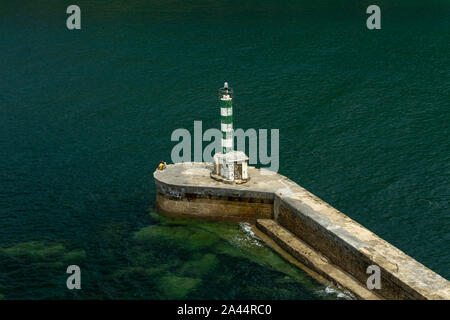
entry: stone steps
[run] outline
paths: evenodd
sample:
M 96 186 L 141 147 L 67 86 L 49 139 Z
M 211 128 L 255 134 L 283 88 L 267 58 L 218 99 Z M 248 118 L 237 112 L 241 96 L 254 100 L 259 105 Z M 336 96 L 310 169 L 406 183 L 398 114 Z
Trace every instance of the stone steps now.
M 256 227 L 272 239 L 283 249 L 291 255 L 302 264 L 314 271 L 324 278 L 348 290 L 359 299 L 368 300 L 378 300 L 381 298 L 366 288 L 365 284 L 362 284 L 354 278 L 332 263 L 324 256 L 299 239 L 299 238 L 281 226 L 275 221 L 271 219 L 256 219 Z

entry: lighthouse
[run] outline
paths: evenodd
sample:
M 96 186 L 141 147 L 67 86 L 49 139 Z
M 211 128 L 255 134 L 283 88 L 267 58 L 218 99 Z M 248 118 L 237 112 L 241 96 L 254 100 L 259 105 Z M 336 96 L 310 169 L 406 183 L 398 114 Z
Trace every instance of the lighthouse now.
M 219 95 L 221 118 L 221 128 L 222 138 L 221 143 L 222 149 L 222 153 L 226 154 L 233 151 L 233 118 L 232 95 L 233 93 L 232 89 L 228 87 L 228 83 L 226 81 L 223 88 L 219 89 Z
M 249 180 L 248 175 L 248 158 L 243 151 L 234 151 L 233 120 L 233 89 L 231 89 L 226 81 L 223 87 L 219 89 L 219 98 L 221 122 L 220 121 L 222 138 L 221 141 L 221 152 L 214 155 L 214 171 L 212 172 L 211 177 L 217 180 L 225 182 L 243 183 Z

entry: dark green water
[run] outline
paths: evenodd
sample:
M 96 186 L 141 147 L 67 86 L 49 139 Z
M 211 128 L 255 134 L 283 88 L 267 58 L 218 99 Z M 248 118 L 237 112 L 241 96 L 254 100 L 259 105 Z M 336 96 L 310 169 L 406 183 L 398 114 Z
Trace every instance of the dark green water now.
M 152 174 L 160 159 L 170 160 L 172 130 L 182 127 L 193 131 L 193 120 L 202 120 L 204 128 L 219 127 L 217 89 L 226 80 L 235 88 L 235 128 L 280 128 L 280 171 L 436 272 L 450 279 L 450 155 L 449 134 L 450 112 L 450 2 L 441 1 L 376 1 L 382 11 L 382 30 L 370 31 L 365 28 L 367 1 L 213 1 L 76 1 L 82 11 L 82 30 L 69 32 L 65 26 L 67 1 L 1 1 L 0 20 L 0 298 L 126 298 L 253 298 L 334 299 L 339 297 L 279 257 L 250 234 L 243 225 L 165 220 L 154 211 L 155 191 Z M 82 291 L 66 290 L 67 265 L 78 264 L 82 271 Z

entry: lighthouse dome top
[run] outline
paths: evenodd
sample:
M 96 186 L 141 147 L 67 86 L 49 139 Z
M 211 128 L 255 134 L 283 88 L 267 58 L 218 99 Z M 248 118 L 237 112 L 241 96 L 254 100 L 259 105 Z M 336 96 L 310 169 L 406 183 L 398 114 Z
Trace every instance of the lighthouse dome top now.
M 222 99 L 226 95 L 228 95 L 231 100 L 233 97 L 233 89 L 229 86 L 228 82 L 225 82 L 223 87 L 218 90 L 219 95 L 219 99 Z

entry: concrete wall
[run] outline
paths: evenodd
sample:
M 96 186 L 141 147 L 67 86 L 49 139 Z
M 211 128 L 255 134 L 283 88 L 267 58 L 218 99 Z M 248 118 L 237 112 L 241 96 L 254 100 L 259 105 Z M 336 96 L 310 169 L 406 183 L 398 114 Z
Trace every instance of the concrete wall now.
M 312 247 L 322 253 L 333 263 L 338 266 L 364 284 L 367 280 L 368 276 L 366 272 L 368 266 L 376 263 L 369 257 L 358 251 L 356 247 L 341 237 L 331 232 L 322 224 L 308 214 L 303 214 L 304 210 L 281 200 L 277 202 L 277 217 L 276 221 L 282 226 L 296 235 Z M 388 299 L 424 299 L 425 297 L 405 284 L 389 272 L 385 265 L 396 268 L 396 265 L 388 261 L 376 264 L 381 268 L 381 282 L 382 286 L 381 290 L 376 290 L 378 294 Z M 356 238 L 352 240 L 358 243 L 359 240 Z
M 243 221 L 254 222 L 260 218 L 270 219 L 273 215 L 273 201 L 265 199 L 240 198 L 229 196 L 215 196 L 209 195 L 187 194 L 180 198 L 168 196 L 158 192 L 156 197 L 157 209 L 164 213 L 171 216 L 186 217 L 192 217 L 210 219 L 216 219 L 228 221 Z
M 213 189 L 193 187 L 181 187 L 164 183 L 159 181 L 155 181 L 157 192 L 156 199 L 157 209 L 166 214 L 171 216 L 192 217 L 211 219 L 217 219 L 229 221 L 246 221 L 253 222 L 261 218 L 271 219 L 273 216 L 273 194 L 264 192 L 256 192 L 252 191 L 244 192 L 238 192 L 228 189 L 223 189 L 217 188 Z
M 377 265 L 381 270 L 381 289 L 376 293 L 386 299 L 450 299 L 450 282 L 440 276 L 379 237 L 350 218 L 285 177 L 277 174 L 272 176 L 262 174 L 256 169 L 249 166 L 252 182 L 242 185 L 224 185 L 211 179 L 207 174 L 206 165 L 196 165 L 172 165 L 170 172 L 154 174 L 157 193 L 157 208 L 167 214 L 184 217 L 197 217 L 238 221 L 254 221 L 258 219 L 273 219 L 280 225 L 306 244 L 327 258 L 330 262 L 350 275 L 364 286 L 369 276 L 366 272 L 368 265 Z
M 381 271 L 381 289 L 376 291 L 381 296 L 387 299 L 450 299 L 450 283 L 445 279 L 377 236 L 325 202 L 304 190 L 303 195 L 295 198 L 276 195 L 274 202 L 274 217 L 279 224 L 297 236 L 306 243 L 324 255 L 334 264 L 364 284 L 369 276 L 366 272 L 369 265 L 377 265 Z

